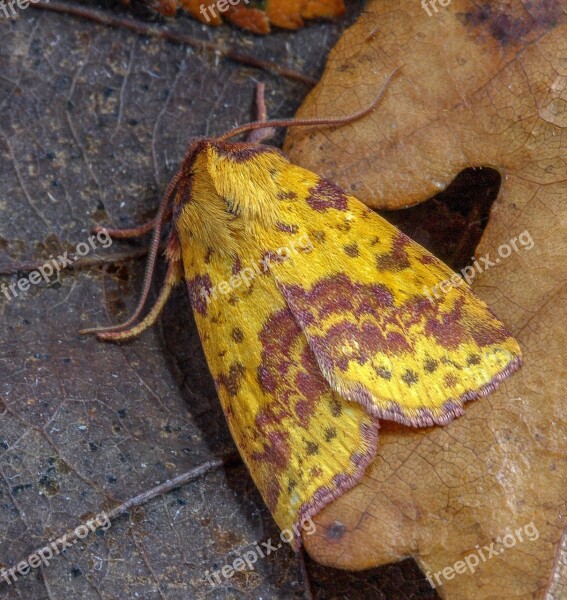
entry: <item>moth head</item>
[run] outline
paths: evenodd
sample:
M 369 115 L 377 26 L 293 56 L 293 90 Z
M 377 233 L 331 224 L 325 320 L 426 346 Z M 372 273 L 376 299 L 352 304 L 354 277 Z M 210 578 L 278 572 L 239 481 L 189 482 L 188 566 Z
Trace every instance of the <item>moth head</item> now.
M 278 179 L 288 161 L 279 150 L 262 144 L 237 142 L 233 143 L 209 139 L 195 141 L 185 159 L 174 202 L 174 222 L 181 238 L 187 236 L 222 252 L 233 253 L 244 238 L 257 237 L 275 225 L 278 207 L 272 202 L 278 191 Z

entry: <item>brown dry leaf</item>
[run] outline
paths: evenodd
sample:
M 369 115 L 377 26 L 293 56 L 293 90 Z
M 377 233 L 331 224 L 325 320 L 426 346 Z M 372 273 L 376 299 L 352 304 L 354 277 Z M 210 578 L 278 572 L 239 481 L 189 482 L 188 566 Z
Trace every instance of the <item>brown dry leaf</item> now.
M 265 34 L 270 33 L 272 25 L 282 28 L 294 30 L 304 26 L 304 19 L 336 18 L 342 16 L 345 12 L 344 0 L 241 0 L 233 4 L 226 0 L 220 0 L 223 11 L 218 10 L 218 0 L 141 0 L 148 6 L 166 16 L 173 16 L 177 8 L 184 9 L 195 18 L 206 24 L 217 26 L 223 23 L 223 17 L 228 21 L 242 28 L 257 34 Z M 128 4 L 132 0 L 121 0 Z
M 473 553 L 481 558 L 475 573 L 446 570 L 437 592 L 446 599 L 567 598 L 565 555 L 560 552 L 567 495 L 565 365 L 567 320 L 565 298 L 567 167 L 567 22 L 565 3 L 508 1 L 480 5 L 463 0 L 455 0 L 430 17 L 415 0 L 375 0 L 332 52 L 324 77 L 299 113 L 300 117 L 349 114 L 369 103 L 390 71 L 402 67 L 378 109 L 360 122 L 333 130 L 291 131 L 286 145 L 293 161 L 329 178 L 374 207 L 391 208 L 417 204 L 448 185 L 464 167 L 491 166 L 502 174 L 502 186 L 476 255 L 498 257 L 498 248 L 527 229 L 535 245 L 530 251 L 519 250 L 476 277 L 474 287 L 515 334 L 524 349 L 524 368 L 492 395 L 468 405 L 465 416 L 446 427 L 415 430 L 384 423 L 376 460 L 359 485 L 319 514 L 317 533 L 305 541 L 310 555 L 324 564 L 351 569 L 363 569 L 413 556 L 431 577 Z M 494 543 L 500 553 L 483 561 L 478 549 Z M 526 536 L 525 527 L 532 522 L 539 535 Z
M 226 19 L 236 25 L 257 34 L 266 34 L 270 32 L 270 23 L 266 12 L 257 8 L 248 8 L 240 4 L 234 6 L 230 6 L 225 16 Z

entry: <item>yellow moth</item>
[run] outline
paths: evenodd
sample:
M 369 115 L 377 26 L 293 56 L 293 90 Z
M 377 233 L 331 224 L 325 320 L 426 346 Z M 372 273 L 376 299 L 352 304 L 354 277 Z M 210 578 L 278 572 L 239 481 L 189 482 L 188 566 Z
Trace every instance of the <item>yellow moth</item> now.
M 255 141 L 236 143 L 227 141 L 239 133 L 275 126 L 340 125 L 362 118 L 375 107 L 386 86 L 371 107 L 347 118 L 310 120 L 260 121 L 239 127 L 220 137 L 194 141 L 167 190 L 156 218 L 139 229 L 109 232 L 122 238 L 154 231 L 143 295 L 135 314 L 123 325 L 95 330 L 101 339 L 120 341 L 136 335 L 155 322 L 174 285 L 186 282 L 203 347 L 233 438 L 273 517 L 282 529 L 296 528 L 357 483 L 375 456 L 380 418 L 412 426 L 443 425 L 462 413 L 465 402 L 490 392 L 521 364 L 518 342 L 464 282 L 439 298 L 429 299 L 422 293 L 455 275 L 445 264 L 353 197 L 320 176 L 291 163 L 279 150 Z M 146 301 L 164 223 L 171 222 L 166 254 L 169 265 L 165 282 L 154 308 L 137 324 Z

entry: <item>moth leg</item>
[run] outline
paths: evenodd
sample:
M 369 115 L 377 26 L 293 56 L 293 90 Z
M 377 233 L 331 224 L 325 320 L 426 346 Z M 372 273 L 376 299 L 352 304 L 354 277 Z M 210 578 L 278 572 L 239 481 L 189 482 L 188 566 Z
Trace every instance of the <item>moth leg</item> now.
M 94 234 L 105 231 L 110 237 L 118 239 L 125 239 L 139 237 L 155 229 L 158 221 L 158 217 L 155 218 L 137 227 L 124 229 L 111 228 L 107 228 L 103 226 L 98 226 L 93 227 L 92 231 Z M 163 217 L 164 221 L 168 221 L 172 213 L 172 208 L 170 205 L 167 209 Z
M 265 83 L 261 82 L 257 84 L 256 95 L 257 121 L 262 122 L 267 121 L 267 111 L 265 101 Z M 254 130 L 250 132 L 246 140 L 251 143 L 261 143 L 273 137 L 275 133 L 275 129 L 271 127 L 266 127 L 266 128 Z

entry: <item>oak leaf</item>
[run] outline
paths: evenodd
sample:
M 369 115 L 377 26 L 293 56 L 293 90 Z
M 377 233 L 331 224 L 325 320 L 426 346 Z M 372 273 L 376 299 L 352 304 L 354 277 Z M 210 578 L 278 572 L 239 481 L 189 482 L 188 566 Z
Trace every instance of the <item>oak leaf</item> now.
M 524 355 L 524 368 L 492 395 L 468 405 L 464 416 L 447 426 L 418 430 L 383 423 L 376 460 L 356 487 L 317 515 L 317 533 L 305 540 L 310 556 L 327 565 L 355 570 L 364 569 L 413 556 L 432 579 L 443 599 L 567 598 L 564 528 L 565 500 L 567 496 L 565 369 L 566 325 L 565 285 L 567 172 L 567 21 L 564 3 L 507 1 L 481 4 L 458 0 L 428 12 L 416 1 L 377 0 L 369 3 L 359 21 L 345 33 L 331 54 L 322 81 L 310 95 L 297 116 L 347 115 L 369 104 L 387 75 L 398 67 L 402 68 L 375 112 L 346 128 L 289 131 L 286 148 L 293 161 L 334 181 L 374 208 L 400 208 L 420 203 L 447 186 L 463 169 L 488 165 L 502 174 L 502 186 L 475 256 L 498 257 L 498 262 L 475 277 L 473 287 L 520 340 Z M 502 249 L 525 230 L 534 243 L 504 256 Z M 456 564 L 473 553 L 480 558 L 475 571 L 456 572 Z M 483 558 L 479 552 L 492 545 L 500 553 Z M 531 523 L 537 532 L 528 537 L 525 530 Z

